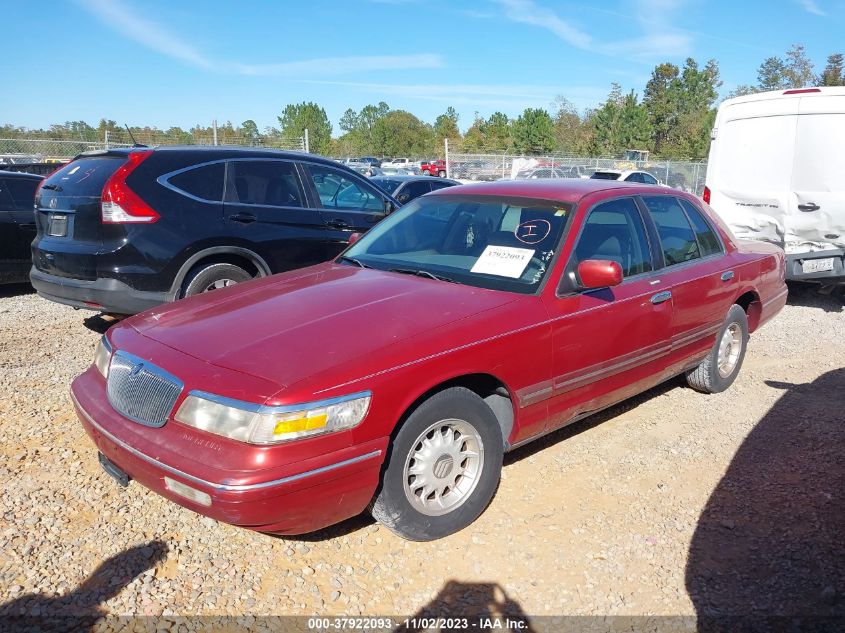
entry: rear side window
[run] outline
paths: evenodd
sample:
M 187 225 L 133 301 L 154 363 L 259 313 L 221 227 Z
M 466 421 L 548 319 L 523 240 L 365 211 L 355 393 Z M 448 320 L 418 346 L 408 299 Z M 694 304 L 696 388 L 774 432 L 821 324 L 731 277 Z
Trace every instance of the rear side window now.
M 651 270 L 651 258 L 645 229 L 637 207 L 633 199 L 624 198 L 605 202 L 595 207 L 589 214 L 575 249 L 575 255 L 578 262 L 590 259 L 615 261 L 621 266 L 624 278 Z
M 702 257 L 721 252 L 722 248 L 721 244 L 714 230 L 699 211 L 688 200 L 680 199 L 681 204 L 687 213 L 689 219 L 693 226 L 698 242 Z
M 628 182 L 642 183 L 644 182 L 643 178 L 641 174 L 637 172 L 631 174 L 624 180 Z
M 73 161 L 49 177 L 45 182 L 42 189 L 63 196 L 77 196 L 100 197 L 107 180 L 122 165 L 126 162 L 126 156 L 98 156 L 96 157 L 84 157 Z
M 658 184 L 658 182 L 655 178 L 648 174 L 644 173 L 640 174 L 640 175 L 642 183 L 654 185 Z
M 225 169 L 224 163 L 214 163 L 193 168 L 170 177 L 168 181 L 171 185 L 199 199 L 216 202 L 222 201 Z
M 8 193 L 12 200 L 13 208 L 19 210 L 32 211 L 34 206 L 34 198 L 36 189 L 39 181 L 27 178 L 8 178 L 10 179 L 0 180 L 0 188 L 5 189 Z
M 246 161 L 233 161 L 229 163 L 230 175 L 229 180 L 230 186 L 226 196 L 228 201 L 244 204 L 300 208 L 304 206 L 304 197 L 293 163 L 279 160 L 250 160 Z
M 696 236 L 683 209 L 676 198 L 669 196 L 644 196 L 643 199 L 657 228 L 666 265 L 675 265 L 701 257 Z

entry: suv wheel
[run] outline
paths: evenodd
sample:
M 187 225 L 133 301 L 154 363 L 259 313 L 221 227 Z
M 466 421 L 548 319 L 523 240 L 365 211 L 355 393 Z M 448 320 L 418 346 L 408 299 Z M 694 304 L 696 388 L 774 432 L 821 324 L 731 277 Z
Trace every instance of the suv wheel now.
M 439 177 L 444 178 L 446 177 L 446 171 L 444 170 L 440 170 L 437 174 Z
M 253 278 L 246 270 L 232 264 L 224 263 L 213 263 L 215 264 L 200 265 L 193 270 L 186 278 L 183 284 L 182 297 L 188 297 L 233 285 Z

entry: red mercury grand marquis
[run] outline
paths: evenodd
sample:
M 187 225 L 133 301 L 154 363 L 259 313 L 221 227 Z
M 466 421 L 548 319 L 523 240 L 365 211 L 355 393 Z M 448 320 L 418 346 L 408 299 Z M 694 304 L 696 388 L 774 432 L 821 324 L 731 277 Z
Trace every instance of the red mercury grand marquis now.
M 94 364 L 72 383 L 72 396 L 80 419 L 99 450 L 102 466 L 123 484 L 133 479 L 175 502 L 215 519 L 265 532 L 291 534 L 313 531 L 369 509 L 378 520 L 404 538 L 423 541 L 443 537 L 472 523 L 489 504 L 500 479 L 504 452 L 683 373 L 694 389 L 711 394 L 729 388 L 741 366 L 749 336 L 786 303 L 783 251 L 765 243 L 739 242 L 704 203 L 690 195 L 662 187 L 605 181 L 560 179 L 528 182 L 508 181 L 450 188 L 416 199 L 374 227 L 334 261 L 257 280 L 152 309 L 111 328 L 98 347 Z

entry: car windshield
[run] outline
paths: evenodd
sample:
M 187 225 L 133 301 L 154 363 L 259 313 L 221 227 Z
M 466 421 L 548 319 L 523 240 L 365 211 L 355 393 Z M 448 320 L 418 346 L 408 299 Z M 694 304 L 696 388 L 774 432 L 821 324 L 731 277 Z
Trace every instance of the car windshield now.
M 591 176 L 591 179 L 618 180 L 620 175 L 620 174 L 616 172 L 596 172 Z
M 415 199 L 374 227 L 340 257 L 339 261 L 354 265 L 430 277 L 485 288 L 530 294 L 537 290 L 546 277 L 572 206 L 554 201 L 494 196 L 437 195 Z
M 391 194 L 402 184 L 402 181 L 383 177 L 374 177 L 370 179 L 370 181 L 384 191 Z

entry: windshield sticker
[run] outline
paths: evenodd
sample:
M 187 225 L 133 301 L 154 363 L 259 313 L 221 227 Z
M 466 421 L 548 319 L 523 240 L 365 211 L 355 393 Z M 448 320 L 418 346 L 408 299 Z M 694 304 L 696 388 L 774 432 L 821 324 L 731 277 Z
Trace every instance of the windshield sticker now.
M 495 275 L 512 278 L 520 278 L 535 252 L 535 250 L 501 246 L 488 245 L 473 266 L 470 272 Z
M 514 234 L 517 239 L 526 244 L 537 244 L 547 237 L 551 231 L 551 222 L 541 219 L 527 221 L 522 223 L 515 229 Z

